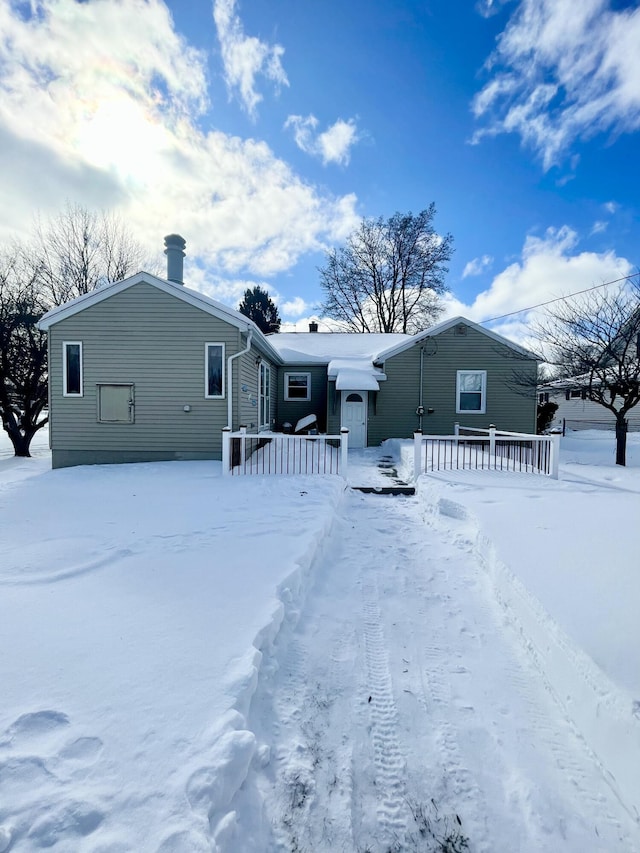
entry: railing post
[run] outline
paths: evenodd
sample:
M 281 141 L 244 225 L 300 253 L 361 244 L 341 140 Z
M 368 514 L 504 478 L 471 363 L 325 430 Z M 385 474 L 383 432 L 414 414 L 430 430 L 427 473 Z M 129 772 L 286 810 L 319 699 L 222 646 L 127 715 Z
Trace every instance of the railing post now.
M 222 433 L 222 472 L 223 476 L 229 475 L 231 471 L 230 464 L 230 458 L 231 428 L 227 426 L 223 428 Z
M 560 434 L 553 434 L 550 436 L 551 440 L 551 454 L 550 467 L 551 469 L 550 474 L 553 479 L 559 479 L 559 466 L 560 444 Z
M 421 466 L 423 432 L 420 430 L 414 432 L 414 461 L 413 466 L 414 472 L 414 480 L 415 482 L 422 473 Z
M 341 463 L 340 461 L 341 469 L 341 474 L 345 479 L 347 478 L 348 462 L 348 441 L 349 429 L 343 427 L 340 431 Z
M 457 436 L 459 435 L 459 431 L 460 427 L 459 422 L 455 422 L 454 425 L 454 435 Z
M 494 469 L 496 465 L 495 457 L 496 428 L 494 424 L 489 424 L 489 431 L 490 449 L 489 467 L 491 464 L 491 458 L 495 459 L 494 460 Z
M 246 437 L 247 429 L 246 425 L 240 425 L 239 429 L 240 435 L 240 456 L 239 463 L 240 467 L 244 470 L 245 459 L 246 453 Z

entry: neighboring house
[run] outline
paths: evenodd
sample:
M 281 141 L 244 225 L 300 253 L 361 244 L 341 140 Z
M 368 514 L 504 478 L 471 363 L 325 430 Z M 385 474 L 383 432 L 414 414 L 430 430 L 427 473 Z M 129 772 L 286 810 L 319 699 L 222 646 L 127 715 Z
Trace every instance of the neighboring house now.
M 48 312 L 39 323 L 49 336 L 49 414 L 53 467 L 99 463 L 183 459 L 221 459 L 221 429 L 246 425 L 250 432 L 278 429 L 315 413 L 320 431 L 337 433 L 342 425 L 350 429 L 350 447 L 373 446 L 390 437 L 408 438 L 418 429 L 431 434 L 452 434 L 455 422 L 485 428 L 492 422 L 502 429 L 535 432 L 535 394 L 517 387 L 513 376 L 527 374 L 534 384 L 538 362 L 531 352 L 459 316 L 416 335 L 378 334 L 285 333 L 266 336 L 244 315 L 182 285 L 183 239 L 175 234 L 165 238 L 169 280 L 141 272 L 123 281 L 109 284 Z
M 578 378 L 554 381 L 538 387 L 538 403 L 550 402 L 558 404 L 558 408 L 554 415 L 551 428 L 557 429 L 561 428 L 577 430 L 592 429 L 615 430 L 615 416 L 609 409 L 593 401 L 588 399 L 588 382 L 583 382 Z M 630 410 L 627 415 L 628 429 L 632 431 L 640 431 L 640 403 Z

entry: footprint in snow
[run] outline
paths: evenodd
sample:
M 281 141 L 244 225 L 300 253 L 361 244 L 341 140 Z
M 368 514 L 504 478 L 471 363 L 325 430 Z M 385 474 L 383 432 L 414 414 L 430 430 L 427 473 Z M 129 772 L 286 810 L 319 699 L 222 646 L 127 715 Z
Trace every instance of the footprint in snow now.
M 19 746 L 23 743 L 29 743 L 58 732 L 69 724 L 69 719 L 66 714 L 53 710 L 42 710 L 21 715 L 6 729 L 0 741 L 0 746 Z

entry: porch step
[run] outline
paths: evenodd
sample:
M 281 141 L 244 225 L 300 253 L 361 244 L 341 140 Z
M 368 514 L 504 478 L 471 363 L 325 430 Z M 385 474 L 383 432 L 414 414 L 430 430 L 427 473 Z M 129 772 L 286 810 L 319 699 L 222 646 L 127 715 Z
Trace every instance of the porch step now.
M 399 495 L 406 495 L 411 496 L 415 495 L 415 487 L 406 485 L 396 485 L 392 486 L 351 486 L 352 490 L 367 494 L 388 495 L 398 496 Z

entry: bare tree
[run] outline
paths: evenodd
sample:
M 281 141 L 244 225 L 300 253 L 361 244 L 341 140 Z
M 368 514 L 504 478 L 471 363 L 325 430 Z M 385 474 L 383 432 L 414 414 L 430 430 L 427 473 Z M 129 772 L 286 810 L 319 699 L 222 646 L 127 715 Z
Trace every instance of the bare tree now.
M 574 379 L 581 384 L 588 399 L 606 408 L 615 415 L 616 433 L 616 464 L 626 465 L 627 413 L 640 402 L 640 284 L 635 280 L 616 290 L 605 289 L 592 292 L 578 302 L 564 301 L 548 313 L 548 318 L 539 324 L 536 333 L 542 344 L 544 359 L 555 368 L 555 378 Z
M 104 283 L 121 280 L 144 267 L 144 253 L 140 245 L 136 243 L 118 218 L 107 212 L 97 213 L 79 205 L 67 204 L 61 213 L 45 222 L 37 221 L 34 230 L 33 239 L 22 248 L 26 261 L 31 263 L 40 286 L 53 305 L 58 305 L 76 297 L 87 293 Z
M 3 427 L 12 442 L 16 456 L 30 456 L 30 443 L 36 432 L 47 424 L 47 335 L 37 329 L 37 322 L 47 308 L 32 270 L 25 265 L 19 253 L 14 252 L 0 259 L 0 416 Z
M 31 241 L 15 243 L 0 256 L 0 415 L 3 427 L 12 442 L 16 456 L 30 456 L 30 444 L 34 434 L 47 424 L 47 338 L 37 327 L 38 320 L 50 308 L 86 293 L 107 282 L 120 280 L 142 267 L 143 251 L 115 216 L 105 213 L 98 214 L 79 206 L 68 205 L 61 214 L 44 224 L 37 222 Z
M 345 246 L 329 252 L 325 266 L 320 269 L 321 285 L 325 293 L 324 313 L 339 322 L 342 327 L 354 332 L 415 332 L 430 326 L 441 312 L 440 297 L 446 290 L 444 279 L 453 249 L 451 234 L 439 235 L 432 226 L 436 211 L 434 203 L 417 215 L 396 213 L 388 219 L 363 219 L 358 229 L 349 237 Z

